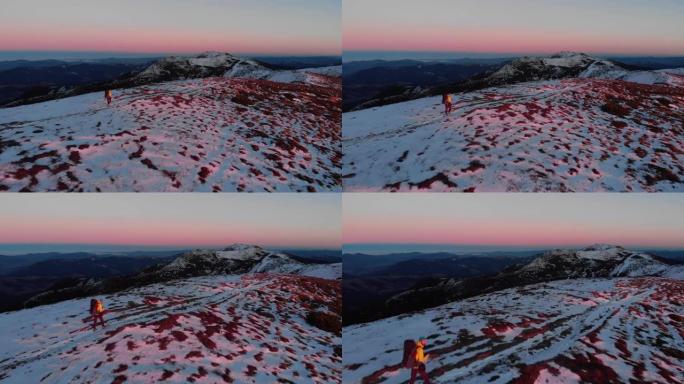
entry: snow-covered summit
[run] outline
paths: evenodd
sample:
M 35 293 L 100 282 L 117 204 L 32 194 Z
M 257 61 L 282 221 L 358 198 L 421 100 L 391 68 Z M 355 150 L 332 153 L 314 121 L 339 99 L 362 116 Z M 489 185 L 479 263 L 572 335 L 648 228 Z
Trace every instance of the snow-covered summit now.
M 217 52 L 206 52 L 195 56 L 172 56 L 161 59 L 154 63 L 137 75 L 137 80 L 144 83 L 187 79 L 192 78 L 218 77 L 266 80 L 284 83 L 308 83 L 317 84 L 315 76 L 341 77 L 341 66 L 337 66 L 318 68 L 309 68 L 294 70 L 281 70 L 273 69 L 255 60 L 235 56 L 229 53 Z
M 521 268 L 518 274 L 526 278 L 537 276 L 541 282 L 547 277 L 564 278 L 601 277 L 629 276 L 633 277 L 642 276 L 670 276 L 682 267 L 669 265 L 644 252 L 628 250 L 620 246 L 605 244 L 596 244 L 579 250 L 565 249 L 557 249 L 546 252 Z
M 618 257 L 626 251 L 626 249 L 620 246 L 613 245 L 607 244 L 595 244 L 580 250 L 576 252 L 579 258 L 594 259 L 603 260 L 614 259 Z
M 308 264 L 295 259 L 284 253 L 270 251 L 256 245 L 242 244 L 233 244 L 221 250 L 195 250 L 181 255 L 160 270 L 158 274 L 164 277 L 175 276 L 181 277 L 188 276 L 233 274 L 256 274 L 260 273 L 283 274 L 291 274 L 324 278 L 335 280 L 341 278 L 341 264 Z
M 171 56 L 160 59 L 152 64 L 137 76 L 139 79 L 147 81 L 165 81 L 192 78 L 199 78 L 211 76 L 221 76 L 225 73 L 232 71 L 241 76 L 226 76 L 229 77 L 244 77 L 252 72 L 259 73 L 270 73 L 270 70 L 263 66 L 252 60 L 240 58 L 228 53 L 214 52 L 207 52 L 199 55 L 187 57 L 183 56 Z
M 524 57 L 516 59 L 505 65 L 488 77 L 488 84 L 511 84 L 519 82 L 572 78 L 619 80 L 641 84 L 649 84 L 680 85 L 682 69 L 650 70 L 629 70 L 610 60 L 596 57 L 583 53 L 565 51 L 546 57 Z
M 219 258 L 226 259 L 232 259 L 243 260 L 252 258 L 263 257 L 266 250 L 261 247 L 254 245 L 236 243 L 226 247 L 222 250 L 216 253 Z
M 569 67 L 573 66 L 584 65 L 587 63 L 601 61 L 601 60 L 584 53 L 578 52 L 567 51 L 563 51 L 546 58 L 542 58 L 542 61 L 548 65 L 564 66 Z
M 532 262 L 533 263 L 548 258 L 576 257 L 580 259 L 603 260 L 608 260 L 620 258 L 620 259 L 624 258 L 627 251 L 626 249 L 620 246 L 605 244 L 595 244 L 578 250 L 568 249 L 556 249 L 545 252 L 542 256 Z
M 127 288 L 203 276 L 226 276 L 266 274 L 280 274 L 306 276 L 334 280 L 340 280 L 342 273 L 341 263 L 323 264 L 303 262 L 292 256 L 283 253 L 267 250 L 256 245 L 234 244 L 221 250 L 205 249 L 198 249 L 183 253 L 177 256 L 170 262 L 163 262 L 145 269 L 132 275 L 101 279 L 91 279 L 80 281 L 75 285 L 47 291 L 39 294 L 28 299 L 24 304 L 28 307 L 38 306 L 62 301 L 69 298 L 89 296 L 123 290 Z
M 493 84 L 508 84 L 519 82 L 545 80 L 557 79 L 578 76 L 591 68 L 591 72 L 597 72 L 601 67 L 602 71 L 619 70 L 622 68 L 607 60 L 593 57 L 583 53 L 571 52 L 561 52 L 547 57 L 524 57 L 516 59 L 505 65 L 489 77 L 489 82 Z
M 270 256 L 282 259 L 287 263 L 300 263 L 285 255 L 269 251 L 255 245 L 241 244 L 233 244 L 221 250 L 215 250 L 199 249 L 184 253 L 159 270 L 158 274 L 166 276 L 171 275 L 182 277 L 190 275 L 195 276 L 203 275 L 232 274 L 246 273 L 265 258 Z M 266 269 L 261 272 L 268 272 Z

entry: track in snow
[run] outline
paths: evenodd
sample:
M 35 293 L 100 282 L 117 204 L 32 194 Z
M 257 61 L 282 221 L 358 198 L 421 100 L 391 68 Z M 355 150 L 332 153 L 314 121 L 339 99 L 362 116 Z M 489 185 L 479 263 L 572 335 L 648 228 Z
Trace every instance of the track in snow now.
M 594 383 L 671 383 L 684 381 L 684 281 L 664 278 L 572 280 L 530 286 L 493 293 L 412 314 L 344 328 L 344 383 L 406 383 L 410 372 L 400 367 L 403 340 L 407 338 L 426 338 L 430 341 L 426 352 L 432 356 L 427 366 L 431 378 L 436 383 L 531 383 L 538 382 L 571 383 L 587 382 Z
M 292 275 L 258 275 L 193 278 L 138 288 L 104 297 L 104 303 L 109 311 L 106 316 L 107 327 L 94 332 L 83 322 L 88 306 L 88 299 L 81 299 L 0 315 L 0 335 L 4 345 L 0 349 L 0 381 L 9 383 L 96 382 L 218 382 L 255 383 L 270 382 L 293 383 L 339 383 L 342 363 L 340 337 L 310 325 L 305 319 L 309 310 L 321 309 L 340 314 L 341 294 L 339 281 Z

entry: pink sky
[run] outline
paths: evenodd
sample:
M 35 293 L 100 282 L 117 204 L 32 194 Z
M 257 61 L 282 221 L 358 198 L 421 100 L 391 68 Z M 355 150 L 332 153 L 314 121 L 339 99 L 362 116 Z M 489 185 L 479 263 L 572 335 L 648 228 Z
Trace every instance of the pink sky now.
M 684 42 L 674 37 L 662 37 L 655 41 L 647 37 L 640 37 L 626 39 L 618 36 L 596 36 L 558 32 L 540 34 L 534 31 L 498 28 L 483 30 L 475 28 L 456 27 L 444 29 L 427 27 L 418 29 L 383 30 L 356 28 L 344 34 L 344 50 L 372 51 L 376 50 L 389 51 L 463 52 L 486 53 L 492 52 L 524 54 L 535 53 L 555 53 L 561 51 L 573 51 L 608 54 L 661 55 L 676 55 L 684 53 Z
M 303 37 L 294 40 L 285 36 L 221 35 L 208 35 L 201 32 L 145 29 L 125 29 L 94 27 L 63 27 L 57 30 L 44 26 L 35 26 L 29 29 L 22 27 L 0 26 L 0 49 L 10 51 L 21 51 L 25 50 L 38 51 L 96 51 L 138 53 L 159 53 L 221 51 L 240 53 L 244 52 L 260 54 L 295 54 L 300 55 L 339 54 L 339 49 L 330 46 L 330 42 L 315 36 Z
M 343 5 L 343 42 L 345 51 L 402 51 L 514 53 L 518 54 L 551 53 L 568 50 L 604 54 L 660 55 L 684 55 L 684 30 L 681 26 L 681 17 L 684 12 L 684 2 L 668 0 L 639 1 L 635 0 L 577 0 L 571 1 L 543 0 L 458 0 L 426 0 L 422 1 L 404 0 L 344 0 Z
M 0 199 L 0 243 L 45 244 L 93 244 L 195 247 L 204 246 L 224 246 L 235 242 L 271 246 L 322 248 L 338 248 L 341 244 L 339 200 L 326 195 L 317 197 L 293 194 L 243 194 L 225 194 L 216 196 L 203 194 L 108 194 L 102 195 L 80 194 L 76 196 L 60 194 L 4 195 Z
M 341 51 L 341 6 L 338 0 L 299 0 L 295 2 L 272 0 L 189 1 L 185 0 L 118 0 L 114 1 L 98 0 L 3 0 L 0 16 L 0 51 L 87 51 L 141 53 L 188 53 L 206 51 L 224 51 L 236 53 L 289 55 L 339 55 Z
M 508 246 L 581 246 L 597 243 L 608 243 L 626 246 L 673 247 L 684 247 L 684 196 L 659 196 L 636 194 L 627 196 L 610 194 L 559 195 L 549 194 L 489 194 L 465 195 L 445 194 L 409 195 L 350 194 L 344 197 L 343 232 L 343 243 L 446 244 Z

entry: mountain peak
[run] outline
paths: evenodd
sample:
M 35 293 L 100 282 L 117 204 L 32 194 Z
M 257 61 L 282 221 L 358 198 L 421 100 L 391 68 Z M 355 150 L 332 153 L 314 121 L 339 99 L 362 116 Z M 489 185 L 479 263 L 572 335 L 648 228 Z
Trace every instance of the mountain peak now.
M 595 243 L 581 250 L 591 251 L 606 250 L 617 249 L 624 250 L 625 248 L 621 246 L 617 245 L 610 244 L 604 243 Z
M 622 258 L 622 255 L 626 252 L 631 254 L 635 252 L 628 251 L 622 247 L 608 244 L 595 244 L 580 250 L 576 253 L 578 257 L 588 259 L 602 260 L 606 260 L 618 258 Z
M 587 58 L 591 57 L 591 56 L 585 53 L 572 51 L 562 51 L 549 56 L 552 58 L 566 58 L 579 56 L 582 57 L 587 57 Z
M 579 250 L 567 249 L 557 249 L 546 252 L 521 268 L 520 271 L 546 278 L 552 274 L 557 278 L 582 277 L 634 276 L 645 276 L 662 275 L 670 269 L 667 265 L 642 252 L 629 250 L 617 245 L 605 244 L 595 244 Z
M 219 258 L 224 259 L 244 260 L 249 259 L 260 259 L 269 254 L 272 253 L 260 247 L 255 245 L 243 244 L 236 243 L 229 246 L 220 251 L 216 252 L 216 254 Z
M 250 250 L 254 250 L 252 249 L 260 250 L 264 250 L 263 248 L 257 245 L 250 244 L 244 243 L 233 243 L 223 248 L 223 251 L 229 251 Z
M 202 58 L 223 57 L 227 56 L 231 57 L 235 57 L 235 56 L 231 54 L 226 52 L 212 51 L 205 51 L 193 57 Z

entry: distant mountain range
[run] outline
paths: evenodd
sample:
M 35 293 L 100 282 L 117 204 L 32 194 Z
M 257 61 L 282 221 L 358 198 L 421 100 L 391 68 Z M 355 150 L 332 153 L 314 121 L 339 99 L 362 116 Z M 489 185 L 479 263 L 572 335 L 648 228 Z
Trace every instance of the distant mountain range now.
M 495 252 L 471 255 L 467 254 L 457 255 L 445 252 L 429 253 L 421 253 L 417 252 L 381 255 L 347 254 L 343 256 L 344 279 L 342 284 L 345 300 L 343 321 L 347 324 L 368 321 L 381 315 L 385 307 L 385 302 L 396 295 L 411 289 L 432 284 L 442 278 L 462 278 L 495 274 L 512 265 L 523 264 L 531 260 L 536 251 L 514 251 L 512 252 Z
M 66 260 L 64 261 L 85 259 L 106 258 L 113 258 L 118 257 L 135 259 L 136 258 L 164 258 L 179 254 L 188 250 L 170 250 L 168 251 L 138 251 L 132 252 L 110 253 L 70 252 L 72 253 L 58 252 L 28 253 L 10 256 L 0 254 L 0 276 L 14 273 L 15 269 L 28 267 L 34 264 L 47 261 Z
M 430 62 L 411 60 L 388 61 L 380 60 L 352 62 L 344 64 L 343 77 L 344 84 L 343 95 L 343 111 L 360 109 L 367 105 L 375 105 L 381 100 L 389 100 L 400 99 L 425 92 L 435 87 L 457 83 L 496 70 L 511 59 L 462 59 L 457 60 Z
M 249 63 L 252 68 L 265 67 L 271 70 L 290 70 L 341 65 L 341 58 L 324 56 L 318 57 L 256 57 L 252 59 L 245 59 L 221 53 L 208 52 L 196 56 L 135 58 L 114 58 L 66 61 L 58 60 L 22 60 L 0 61 L 0 107 L 21 105 L 110 88 L 118 88 L 184 78 L 194 78 L 212 76 L 222 76 L 228 68 L 227 64 L 236 62 Z M 166 70 L 154 76 L 138 77 L 141 72 L 157 70 L 164 66 Z M 190 60 L 205 58 L 201 65 L 189 65 Z M 222 57 L 223 63 L 209 63 L 218 56 Z
M 432 307 L 458 300 L 504 289 L 563 279 L 633 276 L 666 276 L 684 271 L 684 259 L 670 259 L 644 252 L 628 250 L 618 246 L 606 245 L 595 245 L 579 250 L 551 250 L 532 257 L 476 257 L 441 259 L 413 259 L 409 261 L 399 261 L 395 264 L 378 270 L 376 275 L 344 277 L 343 286 L 345 297 L 345 324 L 365 322 Z
M 159 280 L 159 276 L 153 278 L 148 275 L 139 279 L 129 278 L 145 271 L 155 270 L 176 260 L 195 260 L 187 264 L 197 263 L 206 266 L 205 271 L 219 271 L 218 264 L 211 260 L 205 264 L 203 260 L 218 251 L 207 250 L 199 252 L 184 250 L 129 252 L 117 254 L 96 254 L 83 252 L 69 253 L 40 253 L 0 257 L 0 311 L 13 310 L 24 307 L 27 300 L 34 296 L 51 290 L 53 297 L 62 297 L 54 292 L 69 292 L 72 296 L 77 294 L 77 290 L 85 284 L 109 284 L 119 287 L 136 281 L 141 284 L 146 281 Z M 340 263 L 339 251 L 329 250 L 294 250 L 280 252 L 261 250 L 265 254 L 284 255 L 296 265 L 320 265 Z M 225 271 L 237 270 L 241 270 L 236 265 Z M 189 276 L 200 272 L 187 272 Z
M 579 76 L 594 63 L 618 70 L 639 71 L 647 71 L 678 68 L 684 67 L 684 57 L 622 57 L 600 58 L 573 52 L 562 52 L 548 57 L 541 57 L 462 59 L 431 61 L 413 60 L 400 60 L 392 61 L 380 60 L 356 61 L 344 64 L 344 112 L 358 110 L 435 95 L 445 92 L 467 92 L 499 85 L 546 79 L 555 79 Z

